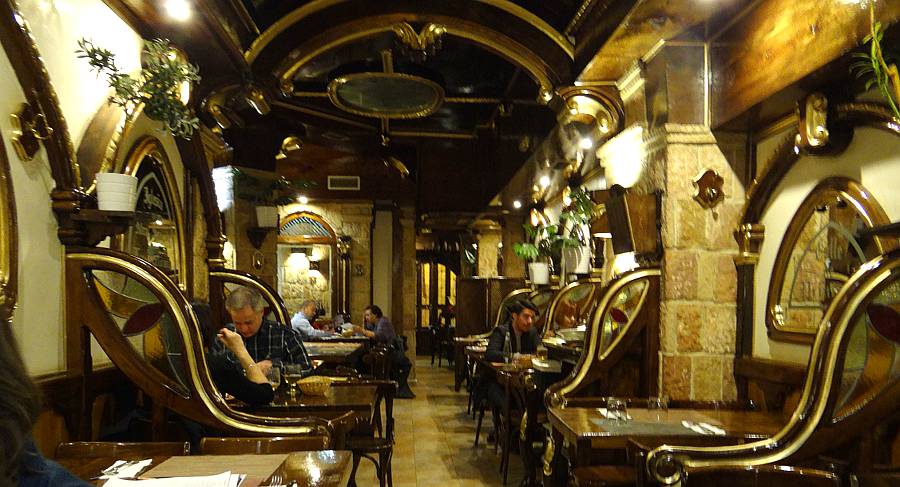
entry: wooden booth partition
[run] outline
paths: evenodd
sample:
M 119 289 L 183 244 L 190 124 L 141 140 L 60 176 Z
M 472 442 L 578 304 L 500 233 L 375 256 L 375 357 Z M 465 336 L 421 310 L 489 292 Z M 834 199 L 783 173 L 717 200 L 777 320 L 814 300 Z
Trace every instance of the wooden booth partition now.
M 335 431 L 344 431 L 343 418 L 333 421 L 314 417 L 298 418 L 280 418 L 249 414 L 232 409 L 212 382 L 206 363 L 198 321 L 186 297 L 166 274 L 142 259 L 113 250 L 97 248 L 72 248 L 66 254 L 67 334 L 70 338 L 69 355 L 77 365 L 76 370 L 83 375 L 85 384 L 90 384 L 94 363 L 90 337 L 94 337 L 110 360 L 143 394 L 151 404 L 152 440 L 161 440 L 171 434 L 167 417 L 169 411 L 201 424 L 236 435 L 269 436 L 285 435 L 338 437 L 332 436 Z M 89 428 L 91 419 L 83 417 L 83 428 Z
M 821 319 L 811 353 L 799 404 L 785 426 L 772 437 L 740 445 L 703 448 L 664 445 L 650 452 L 646 460 L 648 483 L 668 485 L 756 485 L 757 479 L 767 479 L 768 485 L 796 485 L 814 480 L 803 473 L 809 468 L 821 470 L 823 479 L 854 474 L 860 481 L 859 485 L 897 485 L 896 464 L 891 457 L 891 444 L 896 438 L 900 395 L 900 373 L 896 365 L 900 359 L 900 251 L 894 250 L 864 264 L 840 289 Z

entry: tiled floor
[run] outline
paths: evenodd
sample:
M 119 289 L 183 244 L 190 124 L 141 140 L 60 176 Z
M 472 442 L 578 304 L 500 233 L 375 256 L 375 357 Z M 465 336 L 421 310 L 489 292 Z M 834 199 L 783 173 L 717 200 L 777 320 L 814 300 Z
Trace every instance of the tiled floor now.
M 429 358 L 418 358 L 416 371 L 418 383 L 412 386 L 417 399 L 396 401 L 394 410 L 396 439 L 393 460 L 393 483 L 395 487 L 449 487 L 502 486 L 499 468 L 500 459 L 499 452 L 495 454 L 493 445 L 486 444 L 485 439 L 490 428 L 490 412 L 486 415 L 478 448 L 473 447 L 476 421 L 466 414 L 467 396 L 464 389 L 459 392 L 453 392 L 453 369 L 432 367 Z M 379 486 L 372 463 L 363 459 L 356 479 L 360 487 Z M 518 456 L 511 455 L 508 486 L 518 486 L 522 478 L 522 465 Z

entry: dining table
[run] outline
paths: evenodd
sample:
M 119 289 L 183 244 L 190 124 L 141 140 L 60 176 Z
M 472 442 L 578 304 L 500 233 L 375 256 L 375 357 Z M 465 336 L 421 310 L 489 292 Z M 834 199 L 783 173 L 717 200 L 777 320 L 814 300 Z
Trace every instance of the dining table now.
M 339 338 L 328 340 L 324 340 L 304 341 L 303 343 L 308 355 L 311 360 L 319 360 L 330 366 L 342 365 L 352 367 L 367 349 L 368 339 L 364 340 L 357 340 L 343 341 Z
M 280 417 L 298 417 L 311 414 L 322 414 L 327 417 L 337 416 L 351 411 L 362 418 L 369 418 L 373 413 L 377 392 L 377 385 L 359 384 L 349 380 L 332 379 L 332 383 L 322 395 L 305 394 L 294 384 L 283 383 L 275 391 L 274 400 L 269 404 L 250 409 L 244 404 L 235 400 L 229 404 L 235 409 L 261 415 Z
M 188 476 L 201 476 L 218 474 L 226 471 L 247 475 L 240 487 L 252 487 L 272 485 L 291 485 L 321 487 L 344 487 L 350 483 L 352 468 L 352 451 L 320 450 L 276 454 L 155 456 L 146 458 L 152 461 L 134 477 L 143 479 Z M 106 480 L 98 478 L 103 470 L 119 460 L 134 460 L 134 458 L 104 457 L 84 458 L 74 457 L 57 460 L 61 465 L 78 477 L 97 486 L 105 485 Z
M 550 407 L 548 411 L 548 419 L 553 432 L 554 440 L 559 445 L 569 445 L 569 459 L 573 469 L 591 457 L 591 451 L 625 449 L 632 440 L 649 447 L 654 447 L 664 444 L 686 444 L 698 446 L 710 445 L 737 444 L 767 438 L 778 432 L 786 422 L 780 413 L 772 412 L 739 410 L 627 408 L 625 420 L 610 414 L 605 408 L 587 407 Z

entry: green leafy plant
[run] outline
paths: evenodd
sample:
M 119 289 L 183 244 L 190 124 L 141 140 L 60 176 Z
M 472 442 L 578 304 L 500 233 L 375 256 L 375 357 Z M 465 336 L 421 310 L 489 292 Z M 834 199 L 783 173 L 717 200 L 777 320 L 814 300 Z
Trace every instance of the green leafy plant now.
M 92 70 L 105 75 L 109 86 L 115 91 L 108 101 L 127 110 L 144 103 L 144 113 L 151 119 L 163 122 L 167 130 L 177 137 L 189 139 L 199 127 L 199 121 L 192 109 L 183 103 L 180 97 L 181 90 L 184 83 L 197 83 L 200 79 L 198 68 L 174 55 L 168 40 L 160 39 L 145 42 L 143 50 L 143 66 L 139 75 L 135 78 L 119 70 L 115 63 L 115 56 L 111 51 L 94 45 L 91 41 L 82 38 L 78 43 L 79 49 L 75 51 L 79 58 L 87 59 Z
M 294 201 L 300 189 L 306 189 L 315 186 L 315 182 L 303 180 L 292 181 L 283 177 L 267 178 L 258 178 L 237 168 L 232 168 L 232 181 L 236 197 L 260 206 L 279 206 L 288 204 Z
M 868 52 L 853 53 L 853 57 L 859 59 L 851 64 L 851 72 L 855 72 L 857 78 L 868 78 L 865 86 L 868 91 L 872 86 L 877 85 L 882 95 L 887 101 L 896 119 L 900 119 L 900 74 L 897 67 L 896 56 L 892 53 L 884 53 L 881 46 L 884 34 L 883 25 L 875 20 L 874 5 L 870 8 L 870 34 L 863 40 L 870 43 Z
M 556 235 L 552 240 L 553 244 L 559 247 L 576 247 L 588 244 L 588 239 L 583 230 L 583 226 L 589 224 L 591 219 L 594 205 L 586 191 L 582 188 L 577 188 L 570 191 L 571 202 L 560 214 L 560 223 L 565 227 L 565 222 L 571 222 L 571 227 L 568 233 Z
M 523 225 L 526 235 L 526 242 L 519 242 L 515 244 L 513 250 L 518 257 L 530 262 L 536 261 L 539 257 L 550 257 L 553 251 L 552 240 L 558 229 L 558 225 L 541 225 L 535 226 L 528 222 Z

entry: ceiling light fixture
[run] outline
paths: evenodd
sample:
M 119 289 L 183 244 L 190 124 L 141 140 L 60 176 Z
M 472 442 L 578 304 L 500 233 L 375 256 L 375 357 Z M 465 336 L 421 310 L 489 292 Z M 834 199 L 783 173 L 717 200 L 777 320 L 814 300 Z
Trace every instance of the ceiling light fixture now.
M 585 137 L 581 139 L 579 143 L 579 147 L 584 150 L 588 150 L 592 148 L 593 146 L 593 141 L 589 137 Z
M 518 209 L 522 207 L 522 204 L 520 200 L 514 200 L 512 204 L 515 209 Z
M 299 196 L 297 201 L 301 204 L 307 204 L 309 201 L 308 197 L 304 196 L 306 195 L 302 195 L 300 196 Z
M 550 178 L 548 175 L 544 175 L 540 177 L 539 182 L 541 188 L 545 188 L 549 187 L 551 180 L 550 182 Z
M 185 0 L 166 0 L 165 7 L 168 16 L 174 20 L 181 22 L 188 20 L 192 14 L 192 9 L 190 4 Z

